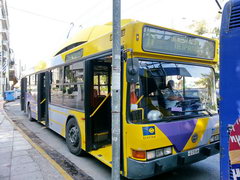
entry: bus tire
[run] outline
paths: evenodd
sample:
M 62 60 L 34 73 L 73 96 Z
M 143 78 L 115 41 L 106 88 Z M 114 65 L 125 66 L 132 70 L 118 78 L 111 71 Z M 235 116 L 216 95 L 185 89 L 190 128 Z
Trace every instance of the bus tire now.
M 67 146 L 70 152 L 75 155 L 79 156 L 84 154 L 84 152 L 81 147 L 81 140 L 80 129 L 76 120 L 74 119 L 76 118 L 70 118 L 67 124 L 66 129 L 66 140 Z
M 31 115 L 31 112 L 30 103 L 27 108 L 27 116 L 29 121 L 33 121 L 33 119 Z

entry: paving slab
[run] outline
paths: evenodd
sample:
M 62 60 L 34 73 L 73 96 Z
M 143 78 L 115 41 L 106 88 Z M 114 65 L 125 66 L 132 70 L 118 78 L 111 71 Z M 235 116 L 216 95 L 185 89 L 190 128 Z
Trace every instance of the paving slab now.
M 7 152 L 3 153 L 0 153 L 0 166 L 10 166 L 11 164 L 12 152 Z
M 10 179 L 13 180 L 44 180 L 44 179 L 40 171 L 36 171 L 38 172 L 33 172 L 20 175 L 13 176 L 12 175 Z
M 12 153 L 12 157 L 16 157 L 21 156 L 28 155 L 28 154 L 27 150 L 20 150 L 18 151 L 13 151 Z
M 10 173 L 11 167 L 10 166 L 0 165 L 0 179 L 2 180 L 4 178 L 9 178 L 10 177 Z
M 33 162 L 33 159 L 28 155 L 22 155 L 24 156 L 20 156 L 14 157 L 12 158 L 12 162 L 11 166 L 15 166 L 27 163 Z
M 11 176 L 21 175 L 24 174 L 32 172 L 40 171 L 40 169 L 35 162 L 31 162 L 29 163 L 20 164 L 12 166 L 11 167 Z

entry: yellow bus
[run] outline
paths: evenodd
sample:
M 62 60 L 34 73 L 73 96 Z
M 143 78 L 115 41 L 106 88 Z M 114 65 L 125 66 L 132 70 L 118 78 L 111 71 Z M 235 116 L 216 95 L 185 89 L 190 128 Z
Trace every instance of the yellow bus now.
M 121 20 L 121 42 L 122 46 L 121 67 L 121 173 L 125 177 L 133 179 L 147 178 L 175 168 L 202 160 L 219 152 L 219 119 L 217 108 L 214 67 L 218 61 L 218 42 L 215 40 L 150 24 L 132 20 Z M 76 155 L 80 155 L 84 152 L 89 153 L 111 168 L 112 164 L 111 125 L 111 72 L 112 50 L 112 22 L 99 26 L 95 26 L 79 32 L 76 36 L 69 40 L 64 45 L 47 64 L 46 68 L 24 77 L 21 82 L 21 107 L 23 111 L 27 112 L 29 120 L 35 119 L 65 138 L 69 150 Z

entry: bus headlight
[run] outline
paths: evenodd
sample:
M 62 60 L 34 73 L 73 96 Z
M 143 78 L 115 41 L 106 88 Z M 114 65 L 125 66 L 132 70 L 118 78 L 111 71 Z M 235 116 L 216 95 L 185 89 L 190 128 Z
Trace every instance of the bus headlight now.
M 172 154 L 172 147 L 170 146 L 171 147 L 167 147 L 154 150 L 148 151 L 147 152 L 147 160 L 151 160 L 157 158 L 170 155 Z
M 219 134 L 215 135 L 212 135 L 211 140 L 210 138 L 210 143 L 212 143 L 216 141 L 219 141 L 220 139 L 220 138 Z
M 155 158 L 156 156 L 156 151 L 154 150 L 152 151 L 148 151 L 147 154 L 147 160 L 150 160 Z
M 168 147 L 164 148 L 164 154 L 165 156 L 168 155 L 172 154 L 172 148 L 171 147 Z
M 164 154 L 163 149 L 157 149 L 156 152 L 156 157 L 160 157 L 164 156 Z

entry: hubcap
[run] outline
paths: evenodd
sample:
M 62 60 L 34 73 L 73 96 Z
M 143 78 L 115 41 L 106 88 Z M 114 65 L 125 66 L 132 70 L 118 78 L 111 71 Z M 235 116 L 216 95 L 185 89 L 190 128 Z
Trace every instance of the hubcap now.
M 74 126 L 69 130 L 69 134 L 68 132 L 70 142 L 74 145 L 77 145 L 79 137 L 78 134 L 79 132 L 77 127 L 75 126 Z

